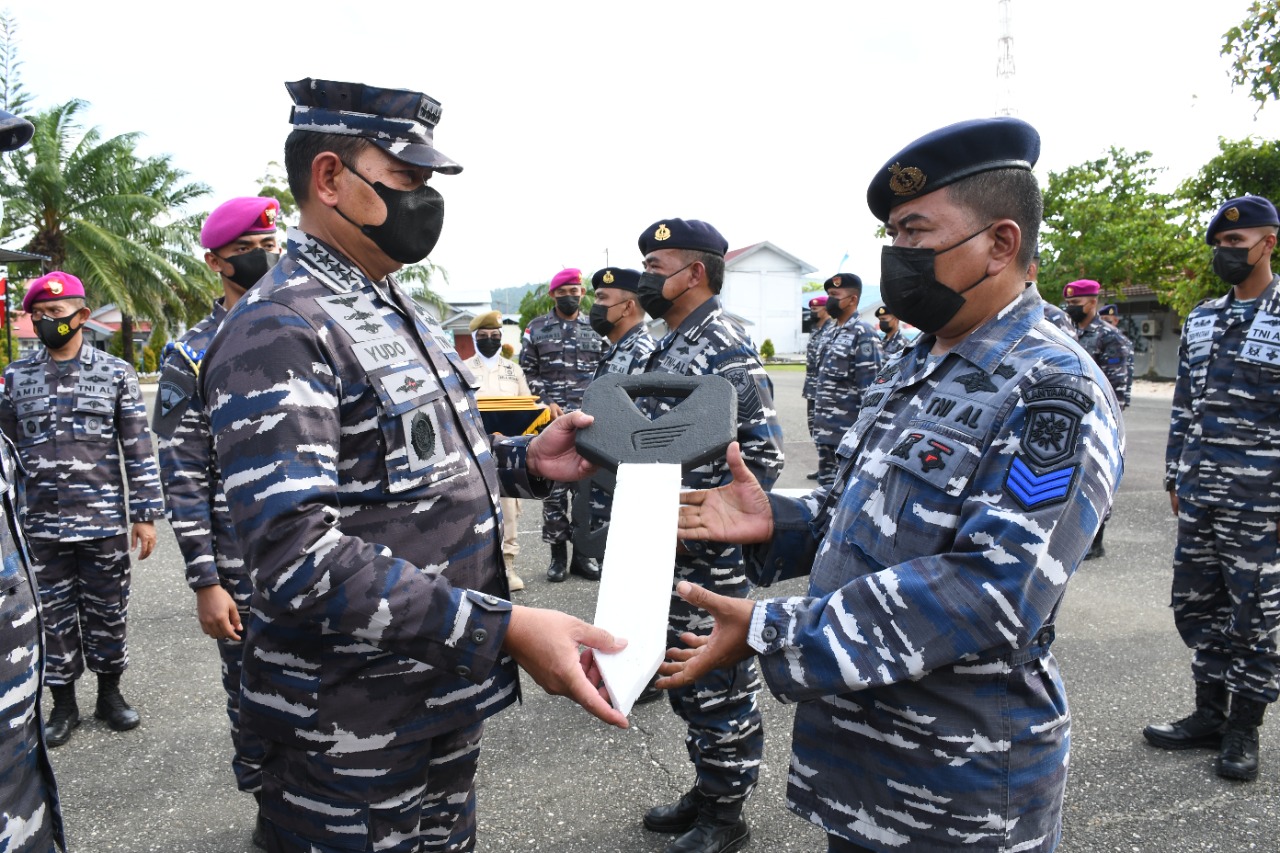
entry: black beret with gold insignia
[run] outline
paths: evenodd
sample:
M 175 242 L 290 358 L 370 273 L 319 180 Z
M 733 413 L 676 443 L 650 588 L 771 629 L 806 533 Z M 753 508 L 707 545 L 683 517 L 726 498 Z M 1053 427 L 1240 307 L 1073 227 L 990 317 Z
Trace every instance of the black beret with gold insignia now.
M 639 248 L 642 256 L 663 249 L 682 249 L 709 253 L 723 257 L 728 252 L 728 244 L 724 237 L 710 224 L 698 220 L 666 219 L 654 223 L 643 231 L 638 241 Z
M 882 305 L 875 310 L 874 315 L 875 317 L 880 318 L 887 316 L 893 317 L 894 315 L 889 311 L 885 305 Z
M 1012 117 L 996 117 L 965 121 L 936 130 L 914 141 L 886 162 L 870 183 L 867 193 L 868 207 L 879 221 L 887 222 L 890 211 L 899 204 L 925 195 L 976 174 L 1005 168 L 1032 169 L 1040 154 L 1040 136 L 1029 123 Z
M 635 270 L 610 267 L 606 267 L 594 273 L 591 279 L 591 285 L 594 291 L 603 288 L 615 288 L 634 292 L 638 291 L 638 284 L 641 273 Z
M 825 291 L 835 288 L 848 288 L 853 289 L 861 293 L 863 285 L 860 277 L 855 274 L 849 273 L 838 273 L 825 281 L 823 286 Z
M 1098 312 L 1098 316 L 1118 316 L 1118 306 L 1115 304 L 1108 304 L 1101 307 Z
M 1280 226 L 1280 218 L 1274 205 L 1267 199 L 1261 196 L 1247 195 L 1246 196 L 1229 200 L 1218 210 L 1208 227 L 1205 239 L 1207 244 L 1213 245 L 1213 238 L 1219 231 L 1264 226 Z

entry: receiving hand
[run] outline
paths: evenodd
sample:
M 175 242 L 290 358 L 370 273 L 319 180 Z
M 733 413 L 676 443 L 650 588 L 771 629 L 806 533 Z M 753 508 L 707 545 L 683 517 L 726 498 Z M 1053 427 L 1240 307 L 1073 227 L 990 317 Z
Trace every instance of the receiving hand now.
M 710 636 L 701 636 L 690 633 L 681 634 L 680 640 L 690 648 L 668 648 L 667 660 L 659 666 L 660 677 L 653 686 L 663 690 L 691 685 L 712 670 L 730 668 L 755 654 L 747 642 L 755 602 L 749 599 L 732 598 L 713 593 L 698 585 L 682 580 L 675 588 L 682 599 L 714 616 L 714 626 Z
M 740 544 L 754 544 L 768 541 L 773 536 L 773 519 L 768 497 L 744 462 L 738 442 L 733 442 L 728 447 L 726 457 L 733 480 L 727 484 L 711 490 L 682 492 L 679 522 L 679 537 L 683 539 L 697 539 Z

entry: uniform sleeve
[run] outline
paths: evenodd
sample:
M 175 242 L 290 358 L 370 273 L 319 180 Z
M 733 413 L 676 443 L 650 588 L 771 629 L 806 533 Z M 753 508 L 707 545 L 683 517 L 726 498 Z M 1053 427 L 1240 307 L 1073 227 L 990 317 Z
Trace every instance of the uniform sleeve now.
M 519 364 L 523 371 L 531 394 L 536 395 L 541 403 L 547 404 L 551 402 L 545 395 L 545 385 L 540 374 L 540 363 L 539 354 L 532 335 L 534 324 L 531 320 L 530 324 L 525 330 L 522 337 L 522 346 L 519 358 Z
M 826 492 L 823 488 L 802 499 L 769 494 L 768 498 L 772 512 L 774 535 L 768 543 L 744 546 L 743 553 L 746 572 L 752 583 L 762 587 L 767 587 L 784 580 L 807 575 L 812 567 L 822 536 L 817 534 L 822 528 L 815 523 Z
M 13 378 L 11 369 L 7 367 L 4 371 L 4 388 L 0 395 L 0 430 L 16 447 L 17 435 L 17 426 L 16 411 L 9 393 L 12 386 Z
M 147 420 L 147 414 L 136 374 L 132 368 L 126 365 L 123 370 L 117 396 L 117 427 L 125 473 L 129 488 L 130 521 L 134 523 L 155 521 L 163 515 L 164 503 Z
M 1107 342 L 1102 353 L 1102 368 L 1122 408 L 1127 408 L 1130 401 L 1132 378 L 1132 361 L 1124 339 L 1118 334 L 1108 335 Z
M 291 620 L 312 623 L 395 654 L 456 672 L 468 672 L 467 678 L 482 683 L 500 656 L 509 618 L 509 605 L 472 591 L 453 587 L 440 573 L 422 569 L 393 554 L 388 547 L 344 532 L 338 468 L 342 433 L 338 372 L 335 361 L 305 320 L 283 306 L 261 301 L 238 306 L 233 329 L 223 328 L 209 352 L 201 377 L 223 481 L 235 530 L 268 620 L 287 613 Z
M 866 327 L 860 326 L 855 350 L 852 354 L 853 362 L 852 379 L 860 401 L 862 394 L 874 381 L 884 362 L 883 350 L 876 334 Z
M 976 464 L 954 514 L 930 512 L 925 492 L 907 485 L 899 527 L 914 512 L 922 523 L 911 530 L 911 544 L 894 544 L 889 533 L 869 536 L 858 520 L 847 530 L 830 530 L 823 541 L 823 560 L 846 559 L 867 572 L 849 571 L 852 580 L 823 598 L 797 597 L 766 601 L 761 636 L 774 638 L 759 663 L 772 692 L 786 701 L 799 701 L 915 679 L 930 671 L 947 665 L 1003 666 L 1002 657 L 1028 646 L 1055 612 L 1070 578 L 1109 508 L 1122 469 L 1123 429 L 1104 392 L 1088 378 L 1058 374 L 1035 384 L 1051 393 L 1055 404 L 1030 408 L 1020 394 L 998 415 L 991 445 L 973 455 Z M 888 465 L 880 487 L 890 495 L 906 476 L 920 482 L 910 471 Z M 1066 400 L 1077 396 L 1092 403 L 1086 408 Z
M 155 432 L 159 448 L 159 462 L 166 503 L 166 511 L 186 565 L 186 581 L 193 590 L 218 584 L 212 511 L 213 497 L 210 492 L 212 477 L 212 436 L 198 396 L 192 394 L 182 403 L 184 410 L 176 425 L 157 422 Z M 195 378 L 179 364 L 170 362 L 163 367 L 162 380 L 175 374 L 185 374 L 183 387 L 189 387 Z M 175 353 L 170 359 L 182 357 Z
M 1179 344 L 1177 373 L 1172 404 L 1170 426 L 1166 449 L 1166 464 L 1164 487 L 1166 491 L 1174 491 L 1177 486 L 1178 475 L 1186 436 L 1192 425 L 1192 409 L 1190 367 L 1184 323 L 1184 333 Z
M 719 366 L 717 372 L 729 379 L 735 386 L 738 399 L 738 416 L 737 437 L 745 463 L 766 491 L 770 490 L 780 475 L 784 463 L 783 438 L 773 399 L 773 385 L 762 365 L 750 354 L 740 353 Z

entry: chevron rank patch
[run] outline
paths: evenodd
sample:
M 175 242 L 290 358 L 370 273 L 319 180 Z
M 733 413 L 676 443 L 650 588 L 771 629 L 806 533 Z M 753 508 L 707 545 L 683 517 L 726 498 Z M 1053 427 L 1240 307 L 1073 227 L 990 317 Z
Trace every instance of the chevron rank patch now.
M 1077 470 L 1077 466 L 1068 466 L 1039 473 L 1025 462 L 1021 455 L 1015 455 L 1008 471 L 1005 482 L 1005 489 L 1024 510 L 1031 510 L 1065 501 L 1070 492 Z

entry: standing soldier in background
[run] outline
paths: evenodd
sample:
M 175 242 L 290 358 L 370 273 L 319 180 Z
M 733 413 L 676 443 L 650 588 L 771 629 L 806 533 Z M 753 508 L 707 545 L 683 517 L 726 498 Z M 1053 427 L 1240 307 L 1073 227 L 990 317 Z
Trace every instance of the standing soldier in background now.
M 807 428 L 810 438 L 814 437 L 814 413 L 816 386 L 822 349 L 826 335 L 833 326 L 826 310 L 827 296 L 823 294 L 810 299 L 811 322 L 806 350 L 806 367 L 802 395 L 806 401 Z M 807 479 L 818 480 L 820 473 L 819 469 L 807 475 Z
M 1101 307 L 1098 312 L 1099 317 L 1114 328 L 1118 329 L 1119 319 L 1118 306 L 1115 304 L 1108 304 Z
M 196 595 L 197 615 L 203 633 L 215 639 L 222 666 L 222 679 L 233 747 L 232 768 L 240 790 L 259 798 L 263 747 L 258 739 L 240 726 L 239 715 L 244 626 L 248 621 L 253 585 L 233 531 L 204 402 L 197 387 L 204 354 L 227 314 L 241 298 L 279 259 L 277 224 L 280 208 L 275 198 L 243 197 L 224 202 L 208 216 L 199 236 L 207 266 L 219 275 L 223 295 L 214 300 L 211 313 L 165 349 L 152 427 L 157 439 L 167 513 L 186 566 L 186 581 Z M 254 844 L 265 846 L 265 836 L 260 817 L 254 829 Z
M 97 674 L 98 694 L 94 715 L 119 732 L 137 727 L 141 719 L 120 694 L 119 681 L 128 664 L 126 633 L 131 547 L 139 547 L 139 560 L 148 558 L 156 543 L 154 521 L 163 511 L 163 501 L 138 379 L 131 365 L 84 342 L 82 329 L 90 314 L 80 279 L 55 270 L 33 281 L 22 303 L 45 347 L 32 356 L 12 363 L 6 368 L 4 393 L 0 398 L 0 425 L 17 446 L 25 488 L 22 525 L 29 542 L 40 591 L 47 652 L 45 675 L 55 702 L 45 732 L 50 747 L 65 743 L 80 720 L 74 685 L 86 667 Z M 128 485 L 127 517 L 122 462 Z
M 783 468 L 783 436 L 774 407 L 772 384 L 752 343 L 725 314 L 720 301 L 728 243 L 713 226 L 696 220 L 667 219 L 647 227 L 637 241 L 645 262 L 637 293 L 646 312 L 665 321 L 670 331 L 660 340 L 649 361 L 648 372 L 686 376 L 717 375 L 729 380 L 737 390 L 737 435 L 746 463 L 767 489 L 774 483 Z M 673 709 L 687 724 L 686 745 L 696 773 L 694 787 L 677 801 L 650 809 L 642 818 L 651 831 L 678 834 L 665 853 L 725 853 L 743 847 L 751 835 L 741 810 L 757 782 L 764 741 L 761 718 L 756 699 L 760 684 L 753 664 L 745 662 L 730 670 L 714 673 L 668 693 Z M 675 578 L 704 584 L 727 596 L 744 599 L 751 590 L 744 572 L 741 547 L 722 543 L 698 542 L 683 544 L 676 553 Z M 673 644 L 683 632 L 705 634 L 711 630 L 710 620 L 673 594 L 668 625 Z M 726 460 L 722 459 L 705 464 L 683 475 L 685 488 L 713 488 L 732 480 Z M 648 413 L 655 418 L 670 410 L 668 401 L 652 397 Z
M 815 393 L 814 433 L 819 453 L 819 485 L 831 487 L 836 475 L 836 450 L 845 432 L 853 423 L 861 406 L 864 391 L 874 382 L 883 362 L 879 338 L 870 325 L 860 319 L 857 310 L 862 290 L 861 278 L 853 274 L 837 274 L 823 283 L 828 295 L 827 311 L 834 325 L 823 345 Z
M 609 341 L 610 347 L 598 364 L 593 379 L 612 373 L 634 374 L 643 372 L 656 345 L 644 322 L 645 313 L 637 301 L 637 288 L 641 273 L 631 269 L 606 268 L 596 272 L 591 279 L 595 297 L 589 318 L 592 329 Z
M 580 269 L 563 269 L 551 279 L 547 292 L 556 300 L 552 311 L 531 320 L 523 335 L 520 362 L 533 394 L 550 407 L 552 418 L 580 408 L 583 394 L 602 356 L 603 343 L 579 308 L 584 291 Z M 546 572 L 549 581 L 562 582 L 571 572 L 590 580 L 599 580 L 600 572 L 596 560 L 574 554 L 571 563 L 568 557 L 568 546 L 571 536 L 571 488 L 564 483 L 555 485 L 542 504 L 543 521 L 542 540 L 551 545 L 551 561 Z
M 475 317 L 469 324 L 476 350 L 475 354 L 464 362 L 479 383 L 476 393 L 481 396 L 532 396 L 522 368 L 519 364 L 501 356 L 502 338 L 501 312 L 492 311 Z M 522 504 L 517 497 L 501 497 L 503 533 L 502 553 L 509 590 L 514 591 L 524 590 L 524 582 L 515 571 L 515 562 L 520 550 L 518 539 L 518 523 Z
M 39 705 L 44 665 L 43 621 L 39 611 L 36 579 L 27 560 L 18 515 L 16 482 L 19 475 L 9 437 L 0 435 L 0 649 L 5 649 L 0 661 L 0 805 L 0 849 L 8 853 L 57 853 L 66 849 L 56 785 L 43 734 Z M 0 110 L 0 151 L 14 151 L 27 143 L 35 132 L 32 123 Z
M 1173 723 L 1147 726 L 1143 734 L 1151 744 L 1167 749 L 1208 748 L 1218 750 L 1217 775 L 1251 782 L 1258 773 L 1258 730 L 1266 710 L 1280 692 L 1280 654 L 1277 649 L 1277 630 L 1280 625 L 1280 284 L 1271 267 L 1280 221 L 1273 203 L 1256 195 L 1226 201 L 1207 227 L 1206 242 L 1213 247 L 1213 271 L 1231 287 L 1225 296 L 1200 302 L 1184 322 L 1166 458 L 1165 484 L 1178 525 L 1172 588 L 1172 606 L 1178 634 L 1193 652 L 1192 673 L 1195 685 L 1195 713 Z
M 1062 308 L 1042 298 L 1042 306 L 1046 319 L 1065 332 L 1074 340 L 1077 336 L 1077 328 L 1069 315 Z M 1026 286 L 1037 288 L 1038 274 L 1041 256 L 1037 245 L 1033 258 L 1026 275 Z
M 1081 346 L 1095 361 L 1109 381 L 1122 410 L 1128 407 L 1130 400 L 1133 367 L 1132 348 L 1127 338 L 1114 327 L 1102 321 L 1097 315 L 1100 284 L 1092 280 L 1078 280 L 1065 286 L 1063 290 L 1067 313 L 1076 328 L 1076 337 Z M 1105 519 L 1085 557 L 1086 561 L 1105 557 L 1104 537 L 1106 524 Z
M 888 310 L 887 306 L 881 305 L 875 312 L 879 328 L 885 336 L 881 344 L 883 358 L 886 362 L 906 347 L 905 338 L 901 332 L 899 319 Z

